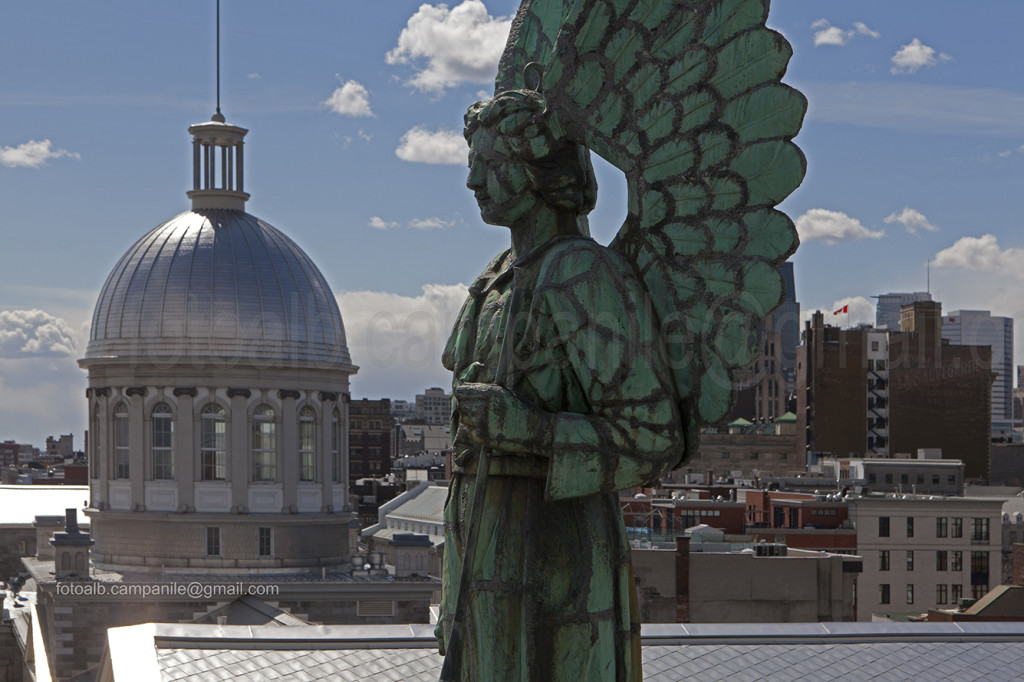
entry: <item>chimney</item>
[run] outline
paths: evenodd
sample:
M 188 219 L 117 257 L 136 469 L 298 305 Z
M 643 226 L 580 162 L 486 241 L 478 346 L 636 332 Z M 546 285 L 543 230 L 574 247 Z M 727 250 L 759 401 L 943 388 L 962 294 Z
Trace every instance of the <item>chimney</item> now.
M 55 532 L 49 542 L 53 546 L 55 573 L 58 580 L 71 577 L 84 578 L 89 576 L 89 549 L 94 543 L 89 533 L 82 533 L 79 528 L 77 518 L 77 509 L 71 508 L 66 510 L 64 532 Z

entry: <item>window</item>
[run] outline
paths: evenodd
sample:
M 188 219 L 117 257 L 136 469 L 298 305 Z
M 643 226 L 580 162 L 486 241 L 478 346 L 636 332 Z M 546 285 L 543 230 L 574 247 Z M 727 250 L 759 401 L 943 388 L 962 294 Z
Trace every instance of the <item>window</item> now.
M 730 457 L 730 453 L 728 452 L 722 452 L 721 454 L 721 458 L 724 459 L 729 459 Z
M 911 550 L 907 550 L 906 555 L 906 570 L 909 572 L 914 570 L 914 552 Z
M 316 442 L 315 429 L 315 412 L 311 406 L 304 406 L 300 412 L 299 419 L 299 480 L 305 482 L 315 481 L 316 463 L 316 455 L 315 446 Z
M 889 537 L 890 533 L 890 521 L 889 517 L 879 517 L 878 522 L 878 533 L 879 537 Z
M 949 474 L 948 477 L 947 481 L 949 485 L 955 485 L 956 483 L 956 476 L 953 474 Z
M 901 474 L 901 484 L 904 485 L 908 485 L 909 483 L 909 474 L 905 473 Z
M 253 427 L 252 454 L 253 462 L 253 480 L 259 482 L 268 482 L 276 480 L 276 452 L 277 448 L 275 414 L 274 410 L 266 405 L 261 405 L 254 410 Z
M 948 552 L 944 550 L 936 551 L 936 571 L 946 571 L 948 567 Z
M 121 479 L 129 479 L 129 414 L 126 406 L 122 403 L 116 406 L 114 412 L 114 478 Z
M 956 538 L 963 538 L 963 518 L 951 518 L 951 537 Z
M 748 459 L 755 460 L 759 458 L 759 453 L 755 452 L 751 452 Z
M 970 576 L 972 588 L 972 597 L 979 598 L 985 594 L 988 590 L 989 574 L 989 561 L 988 552 L 984 551 L 972 551 L 970 557 Z
M 341 482 L 342 478 L 341 459 L 341 422 L 339 410 L 335 409 L 332 414 L 331 429 L 331 449 L 332 471 L 332 482 Z
M 258 555 L 261 557 L 272 557 L 272 528 L 268 527 L 258 527 Z
M 908 584 L 907 586 L 906 599 L 906 603 L 909 605 L 914 604 L 914 584 Z
M 936 586 L 936 603 L 939 605 L 943 605 L 947 604 L 948 592 L 946 584 L 940 584 Z
M 886 473 L 884 478 L 886 484 L 892 484 L 894 480 L 893 478 L 893 474 L 891 473 Z
M 226 427 L 225 410 L 219 405 L 211 403 L 202 408 L 200 418 L 200 479 L 205 481 L 226 479 Z
M 877 480 L 876 474 L 874 473 L 869 473 L 868 476 L 868 482 L 871 484 L 875 484 Z
M 886 368 L 886 360 L 882 359 L 880 359 L 876 361 L 876 369 L 879 371 L 884 371 Z
M 206 527 L 206 556 L 220 556 L 221 552 L 221 544 L 220 527 Z
M 971 542 L 989 542 L 989 518 L 971 518 Z
M 939 517 L 941 518 L 936 518 L 936 538 L 943 538 L 947 537 L 948 531 L 948 519 L 944 517 Z
M 890 584 L 879 584 L 879 604 L 890 604 Z
M 950 586 L 951 592 L 951 604 L 957 605 L 962 598 L 962 585 L 958 584 L 954 584 Z
M 938 485 L 940 481 L 940 478 L 938 474 L 933 474 L 932 477 L 932 484 L 934 485 Z
M 879 342 L 877 341 L 871 341 L 871 350 L 874 351 L 878 351 L 879 349 Z
M 883 550 L 879 552 L 879 571 L 890 571 L 890 552 L 887 550 Z
M 954 571 L 960 572 L 963 570 L 963 566 L 962 551 L 951 551 L 951 570 Z
M 924 484 L 924 474 L 917 474 L 916 477 L 916 482 L 919 486 Z
M 914 537 L 914 517 L 907 517 L 906 522 L 906 537 L 910 538 Z
M 169 480 L 174 478 L 173 469 L 173 415 L 170 406 L 165 403 L 159 403 L 153 409 L 151 423 L 151 452 L 152 480 Z

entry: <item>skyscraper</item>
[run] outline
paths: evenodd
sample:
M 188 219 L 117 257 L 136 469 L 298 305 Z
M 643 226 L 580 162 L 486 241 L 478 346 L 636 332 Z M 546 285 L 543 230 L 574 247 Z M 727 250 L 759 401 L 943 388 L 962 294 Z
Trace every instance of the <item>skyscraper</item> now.
M 915 302 L 932 300 L 931 294 L 927 292 L 913 292 L 911 293 L 890 293 L 873 296 L 877 301 L 875 326 L 879 329 L 887 329 L 891 331 L 900 331 L 900 321 L 901 307 Z
M 992 370 L 996 375 L 992 388 L 992 426 L 993 432 L 1011 431 L 1014 423 L 1013 414 L 1013 318 L 991 316 L 990 311 L 968 310 L 955 310 L 943 316 L 942 337 L 954 345 L 992 346 Z

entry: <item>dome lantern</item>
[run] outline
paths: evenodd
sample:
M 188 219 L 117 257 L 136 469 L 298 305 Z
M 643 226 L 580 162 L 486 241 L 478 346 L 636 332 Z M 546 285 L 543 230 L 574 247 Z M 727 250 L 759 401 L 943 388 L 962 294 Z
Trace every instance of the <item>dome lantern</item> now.
M 188 131 L 193 137 L 193 189 L 186 194 L 192 200 L 192 209 L 220 208 L 225 209 L 244 210 L 244 205 L 250 195 L 244 191 L 243 156 L 244 138 L 248 130 L 225 122 L 218 109 L 210 121 L 190 126 Z

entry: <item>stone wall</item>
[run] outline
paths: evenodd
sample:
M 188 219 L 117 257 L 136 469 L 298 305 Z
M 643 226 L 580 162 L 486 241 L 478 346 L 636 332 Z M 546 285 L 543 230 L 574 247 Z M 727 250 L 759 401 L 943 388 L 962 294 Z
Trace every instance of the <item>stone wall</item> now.
M 20 649 L 17 644 L 12 625 L 4 622 L 0 627 L 0 682 L 24 682 L 24 665 Z

